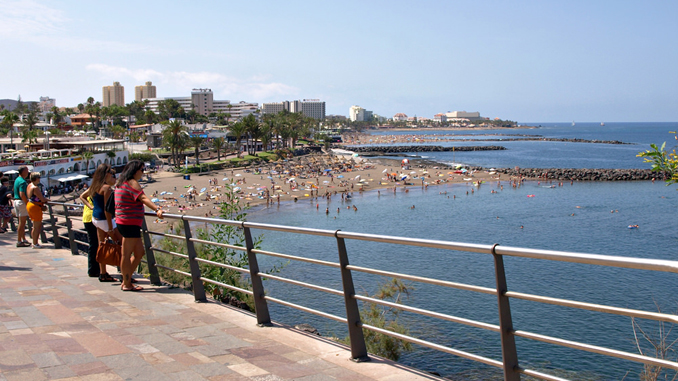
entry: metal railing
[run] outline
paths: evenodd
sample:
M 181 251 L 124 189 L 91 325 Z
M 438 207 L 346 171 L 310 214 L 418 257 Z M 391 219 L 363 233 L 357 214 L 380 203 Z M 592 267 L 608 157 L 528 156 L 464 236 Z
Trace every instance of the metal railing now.
M 648 259 L 520 248 L 507 246 L 475 244 L 326 230 L 170 214 L 164 214 L 164 218 L 183 221 L 184 235 L 150 231 L 145 223 L 142 230 L 150 279 L 153 284 L 160 284 L 158 268 L 174 272 L 191 278 L 194 298 L 197 302 L 206 301 L 203 281 L 253 296 L 257 324 L 263 326 L 272 324 L 267 302 L 273 302 L 346 324 L 349 331 L 351 358 L 357 362 L 369 360 L 363 330 L 368 330 L 502 369 L 505 380 L 519 380 L 522 374 L 546 380 L 564 380 L 537 370 L 524 368 L 519 365 L 515 339 L 518 337 L 644 364 L 678 370 L 678 363 L 671 361 L 531 332 L 514 328 L 510 304 L 511 298 L 570 308 L 678 324 L 678 316 L 673 315 L 510 291 L 508 290 L 504 262 L 504 257 L 518 257 L 592 265 L 663 272 L 678 273 L 678 261 Z M 346 239 L 486 254 L 493 257 L 496 287 L 491 288 L 351 265 L 346 247 Z M 498 324 L 492 324 L 356 294 L 352 276 L 353 272 L 372 274 L 484 294 L 497 295 Z M 363 323 L 357 301 L 375 304 L 498 333 L 500 337 L 502 360 L 497 360 Z M 275 231 L 287 234 L 323 236 L 335 240 L 337 245 L 338 263 L 257 249 L 252 240 L 252 229 Z M 258 259 L 261 255 L 308 263 L 338 269 L 344 290 L 339 290 L 275 275 L 263 273 L 259 270 Z M 344 297 L 345 316 L 339 316 L 266 295 L 262 280 L 264 278 Z M 245 240 L 245 247 L 193 238 L 191 223 L 202 223 L 228 225 L 243 229 Z M 212 245 L 247 252 L 248 268 L 240 268 L 198 257 L 195 246 L 195 244 Z M 74 243 L 87 244 L 73 240 L 74 232 L 67 208 L 81 206 L 76 204 L 64 204 L 49 202 L 50 219 L 53 236 L 70 240 L 72 251 L 78 251 Z M 250 276 L 251 290 L 201 277 L 200 263 L 236 270 Z M 189 259 L 190 273 L 156 264 L 155 252 Z M 187 254 L 168 251 L 153 245 L 151 235 L 185 241 Z M 64 208 L 64 215 L 59 217 L 55 207 Z M 60 217 L 64 217 L 65 225 L 58 224 Z M 60 240 L 55 238 L 56 247 L 61 248 Z M 62 234 L 59 228 L 67 229 L 67 235 Z M 146 216 L 156 216 L 147 211 Z

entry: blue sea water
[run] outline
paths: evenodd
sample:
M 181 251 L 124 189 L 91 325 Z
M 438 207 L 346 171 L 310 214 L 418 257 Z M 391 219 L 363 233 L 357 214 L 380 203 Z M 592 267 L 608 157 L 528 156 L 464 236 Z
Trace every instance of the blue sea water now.
M 518 188 L 488 182 L 477 188 L 462 184 L 410 188 L 410 192 L 374 191 L 356 193 L 349 204 L 339 199 L 285 203 L 271 208 L 251 211 L 248 221 L 327 229 L 443 240 L 647 258 L 676 260 L 678 194 L 676 186 L 648 182 L 576 182 L 550 188 L 550 183 L 529 182 Z M 489 167 L 647 168 L 635 155 L 650 145 L 672 139 L 678 123 L 609 123 L 604 127 L 597 124 L 542 124 L 542 128 L 498 131 L 502 133 L 538 134 L 547 137 L 616 140 L 638 144 L 621 146 L 598 144 L 550 142 L 506 142 L 507 151 L 471 152 L 463 156 L 456 154 L 454 161 Z M 678 285 L 677 274 L 620 269 L 516 258 L 505 258 L 509 290 L 596 303 L 655 311 L 658 304 L 664 311 L 675 313 L 678 300 L 674 291 Z M 486 255 L 350 241 L 346 242 L 351 264 L 494 288 L 493 258 Z M 631 352 L 636 352 L 630 318 L 577 310 L 511 299 L 514 328 Z M 517 342 L 520 365 L 575 379 L 622 379 L 628 370 L 633 379 L 641 367 L 634 363 L 518 338 Z M 443 322 L 404 312 L 400 317 L 414 336 L 491 358 L 502 359 L 498 334 L 449 322 Z M 498 325 L 496 297 L 417 283 L 406 304 Z M 475 379 L 501 379 L 500 372 L 490 367 L 417 346 L 400 359 L 403 363 L 447 376 Z M 265 231 L 263 249 L 337 262 L 336 241 L 322 237 L 297 236 L 291 245 L 288 236 Z M 341 316 L 345 314 L 342 298 L 269 280 L 264 283 L 270 295 Z M 336 270 L 293 261 L 283 269 L 281 275 L 341 290 L 341 276 Z M 325 335 L 346 336 L 346 329 L 341 324 L 271 303 L 271 318 L 288 324 L 311 323 Z M 354 273 L 357 292 L 373 292 L 381 277 Z M 445 152 L 430 159 L 452 162 Z M 264 268 L 280 262 L 263 258 Z M 472 142 L 476 145 L 498 142 Z M 357 211 L 346 207 L 356 205 Z M 638 224 L 638 229 L 626 228 Z

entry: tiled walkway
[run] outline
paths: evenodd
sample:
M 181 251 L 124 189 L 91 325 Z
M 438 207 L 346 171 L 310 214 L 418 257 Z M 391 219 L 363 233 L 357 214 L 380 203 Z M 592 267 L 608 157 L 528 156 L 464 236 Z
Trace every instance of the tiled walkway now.
M 74 256 L 67 250 L 15 248 L 16 233 L 0 234 L 0 380 L 40 380 L 47 379 L 82 380 L 343 380 L 430 380 L 436 377 L 376 358 L 366 363 L 355 363 L 349 360 L 349 351 L 342 345 L 280 325 L 264 328 L 257 327 L 255 318 L 246 312 L 216 303 L 194 303 L 192 295 L 182 290 L 151 286 L 143 277 L 138 283 L 146 289 L 141 292 L 121 292 L 119 283 L 102 283 L 86 276 L 86 256 Z

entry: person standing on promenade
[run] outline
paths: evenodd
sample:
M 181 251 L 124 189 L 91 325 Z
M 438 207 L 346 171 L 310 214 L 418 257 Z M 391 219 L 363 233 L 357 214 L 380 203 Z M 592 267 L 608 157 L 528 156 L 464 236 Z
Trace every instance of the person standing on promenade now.
M 100 164 L 96 170 L 92 177 L 92 184 L 86 191 L 81 194 L 80 199 L 86 207 L 92 208 L 92 224 L 96 227 L 97 241 L 102 242 L 109 236 L 115 241 L 120 241 L 122 237 L 119 232 L 111 214 L 105 211 L 105 203 L 113 192 L 112 187 L 115 182 L 115 171 L 111 168 L 109 164 Z M 99 263 L 99 282 L 112 282 L 117 281 L 107 271 L 106 265 Z M 91 196 L 92 202 L 87 201 Z M 94 255 L 96 259 L 96 253 Z
M 88 251 L 88 277 L 99 277 L 101 273 L 99 264 L 96 260 L 96 256 L 99 242 L 97 230 L 92 221 L 92 217 L 93 209 L 87 206 L 88 205 L 94 206 L 91 196 L 86 198 L 87 203 L 83 202 L 83 214 L 82 219 L 87 232 L 89 248 Z
M 144 163 L 138 160 L 131 160 L 124 168 L 116 184 L 115 197 L 115 215 L 118 229 L 122 235 L 122 258 L 121 269 L 123 276 L 123 283 L 121 287 L 122 291 L 140 291 L 144 288 L 132 284 L 132 275 L 134 270 L 139 264 L 144 254 L 144 247 L 141 237 L 141 228 L 144 218 L 144 205 L 155 211 L 158 218 L 162 218 L 163 211 L 150 200 L 144 193 L 138 181 L 143 175 Z
M 26 207 L 28 214 L 33 224 L 33 228 L 31 233 L 34 249 L 39 249 L 42 247 L 39 242 L 40 236 L 42 229 L 43 209 L 47 203 L 47 200 L 42 193 L 40 186 L 40 179 L 41 177 L 39 172 L 34 172 L 30 174 L 30 184 L 27 185 L 26 196 L 28 200 Z
M 28 216 L 28 212 L 26 208 L 28 201 L 26 194 L 28 183 L 25 181 L 29 174 L 28 166 L 22 166 L 18 168 L 19 174 L 18 178 L 14 181 L 14 207 L 16 215 L 19 221 L 17 228 L 17 247 L 27 247 L 31 246 L 25 237 L 25 227 Z
M 0 222 L 1 224 L 0 229 L 0 233 L 4 233 L 8 231 L 8 224 L 12 217 L 11 209 L 12 193 L 9 189 L 9 177 L 1 177 L 0 182 Z

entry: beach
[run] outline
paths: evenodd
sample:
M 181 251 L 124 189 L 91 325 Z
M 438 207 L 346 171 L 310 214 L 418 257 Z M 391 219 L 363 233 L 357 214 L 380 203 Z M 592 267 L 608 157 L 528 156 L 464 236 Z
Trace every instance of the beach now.
M 412 160 L 404 166 L 400 160 L 356 157 L 351 151 L 333 150 L 332 154 L 315 154 L 248 167 L 191 174 L 190 179 L 185 179 L 183 174 L 163 171 L 152 174 L 152 180 L 143 184 L 145 193 L 168 213 L 207 217 L 218 217 L 221 203 L 227 200 L 228 187 L 234 190 L 240 205 L 253 207 L 313 199 L 324 199 L 335 197 L 348 198 L 356 192 L 382 191 L 387 189 L 391 192 L 408 192 L 407 188 L 418 187 L 422 188 L 451 183 L 469 183 L 478 185 L 484 182 L 513 180 L 509 176 L 487 171 L 473 171 L 460 168 L 449 168 L 441 164 Z

